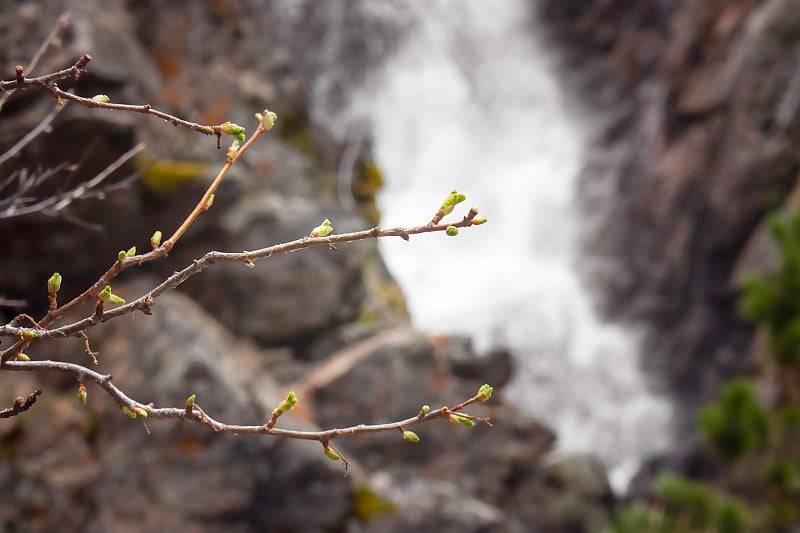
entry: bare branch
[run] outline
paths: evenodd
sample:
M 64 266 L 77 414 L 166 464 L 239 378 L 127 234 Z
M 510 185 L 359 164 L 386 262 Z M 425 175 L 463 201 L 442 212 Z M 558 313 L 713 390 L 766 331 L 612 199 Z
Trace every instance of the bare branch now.
M 37 390 L 25 397 L 19 396 L 14 400 L 12 407 L 0 411 L 0 418 L 9 418 L 17 415 L 30 409 L 36 401 L 37 397 L 43 392 L 41 390 Z
M 29 74 L 33 72 L 38 64 L 39 61 L 51 44 L 56 44 L 58 38 L 58 34 L 69 25 L 69 14 L 65 13 L 60 16 L 48 35 L 42 43 L 36 53 L 28 64 L 26 68 Z M 0 111 L 13 93 L 13 90 L 7 92 L 0 97 Z
M 65 106 L 55 106 L 53 110 L 34 128 L 15 144 L 2 154 L 0 154 L 0 165 L 1 165 L 19 153 L 26 146 L 43 132 L 46 131 L 53 119 L 62 111 Z M 0 107 L 2 104 L 0 101 Z
M 135 300 L 110 310 L 104 311 L 100 315 L 94 314 L 76 322 L 55 329 L 41 330 L 9 326 L 0 326 L 0 337 L 5 336 L 24 338 L 27 334 L 28 341 L 20 342 L 70 336 L 101 323 L 137 310 L 149 310 L 154 304 L 155 298 L 179 286 L 192 276 L 201 272 L 217 262 L 237 262 L 252 266 L 255 261 L 283 253 L 288 253 L 307 248 L 352 242 L 373 238 L 380 238 L 396 236 L 408 240 L 411 235 L 435 232 L 446 232 L 448 227 L 464 228 L 472 226 L 474 215 L 478 212 L 474 209 L 460 221 L 450 224 L 426 225 L 407 228 L 398 227 L 386 229 L 377 227 L 363 231 L 320 237 L 307 237 L 253 251 L 247 251 L 235 253 L 211 251 L 180 271 L 174 273 L 147 294 Z M 144 258 L 154 252 L 140 256 L 127 257 L 117 263 L 121 268 L 133 264 L 140 264 Z M 0 353 L 5 361 L 18 352 L 15 345 Z M 51 322 L 45 323 L 50 314 L 39 322 L 44 328 Z M 105 276 L 95 286 L 108 284 Z
M 160 419 L 176 419 L 200 423 L 206 425 L 216 432 L 222 433 L 270 435 L 294 439 L 318 441 L 327 446 L 329 442 L 339 437 L 399 430 L 436 419 L 446 419 L 455 416 L 472 420 L 477 420 L 491 425 L 488 420 L 461 413 L 467 406 L 483 401 L 478 394 L 452 408 L 442 407 L 435 410 L 421 411 L 414 416 L 398 421 L 371 425 L 361 424 L 354 426 L 316 431 L 304 431 L 270 427 L 268 423 L 257 425 L 228 424 L 217 420 L 208 415 L 194 402 L 182 408 L 171 407 L 159 408 L 152 403 L 145 404 L 133 399 L 112 383 L 112 376 L 94 371 L 86 367 L 73 363 L 45 360 L 47 361 L 9 361 L 2 364 L 2 369 L 17 371 L 57 371 L 73 375 L 81 384 L 88 380 L 94 382 L 105 390 L 120 407 L 145 418 Z
M 19 207 L 15 204 L 33 199 L 17 197 L 15 201 L 11 206 L 0 211 L 0 220 L 13 218 L 39 212 L 51 215 L 56 215 L 74 201 L 86 198 L 88 193 L 99 185 L 114 172 L 144 149 L 144 143 L 139 143 L 118 158 L 90 180 L 79 185 L 67 192 L 50 196 L 38 202 Z M 22 188 L 26 191 L 32 186 L 45 181 L 40 179 L 38 183 L 24 184 Z

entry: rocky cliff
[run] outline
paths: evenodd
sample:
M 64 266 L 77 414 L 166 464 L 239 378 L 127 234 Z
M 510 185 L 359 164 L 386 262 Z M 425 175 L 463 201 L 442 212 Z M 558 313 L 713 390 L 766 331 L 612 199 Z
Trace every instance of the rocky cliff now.
M 349 478 L 312 443 L 215 434 L 189 424 L 151 421 L 149 430 L 123 416 L 102 391 L 89 386 L 87 407 L 77 405 L 75 381 L 59 376 L 4 375 L 3 403 L 38 386 L 45 391 L 33 410 L 0 425 L 0 483 L 7 497 L 0 511 L 0 528 L 12 530 L 182 531 L 405 531 L 411 528 L 447 531 L 595 531 L 605 526 L 612 496 L 602 468 L 595 459 L 552 456 L 553 433 L 498 398 L 474 413 L 493 417 L 496 427 L 469 430 L 450 424 L 421 429 L 418 447 L 395 435 L 350 440 L 340 445 L 353 463 Z M 365 2 L 211 2 L 58 0 L 35 3 L 5 3 L 0 9 L 0 25 L 7 45 L 0 50 L 0 70 L 13 77 L 13 66 L 30 59 L 62 10 L 71 9 L 70 26 L 36 72 L 60 69 L 87 52 L 94 56 L 88 74 L 77 83 L 63 83 L 83 95 L 106 94 L 115 102 L 147 103 L 197 122 L 252 124 L 252 112 L 268 107 L 280 115 L 275 133 L 253 148 L 220 189 L 215 202 L 167 258 L 121 278 L 114 291 L 130 299 L 144 293 L 160 279 L 208 251 L 250 249 L 303 235 L 324 217 L 334 218 L 338 232 L 368 227 L 375 212 L 367 194 L 359 209 L 344 209 L 336 199 L 334 173 L 343 149 L 329 134 L 332 125 L 315 122 L 311 104 L 337 106 L 337 77 L 354 78 L 386 52 L 402 30 L 402 8 L 375 9 Z M 230 422 L 263 422 L 290 386 L 300 393 L 302 408 L 280 420 L 299 429 L 376 422 L 415 413 L 423 403 L 449 406 L 473 394 L 484 380 L 501 387 L 510 372 L 508 353 L 478 359 L 463 339 L 432 338 L 409 329 L 399 294 L 372 243 L 281 256 L 252 269 L 219 265 L 177 291 L 158 299 L 151 316 L 122 317 L 90 332 L 93 347 L 100 352 L 100 367 L 133 396 L 162 405 L 180 405 L 191 392 L 209 413 Z M 34 192 L 46 196 L 94 175 L 141 139 L 147 151 L 112 178 L 101 196 L 75 202 L 68 211 L 0 220 L 0 296 L 28 302 L 24 310 L 38 315 L 46 303 L 45 280 L 56 269 L 64 275 L 63 298 L 73 296 L 96 279 L 124 247 L 145 247 L 154 229 L 170 230 L 180 222 L 224 157 L 213 140 L 149 118 L 67 105 L 49 132 L 1 169 L 5 177 L 24 170 L 59 168 L 60 175 Z M 19 139 L 54 106 L 49 94 L 23 93 L 10 99 L 0 116 L 0 153 Z M 86 361 L 81 340 L 67 339 L 30 350 L 30 357 Z M 354 188 L 378 182 L 367 153 L 357 162 Z M 6 320 L 20 311 L 3 308 Z
M 722 377 L 741 370 L 747 364 L 751 332 L 735 313 L 738 276 L 747 269 L 770 269 L 770 253 L 759 227 L 764 214 L 782 206 L 796 184 L 800 163 L 798 147 L 800 4 L 797 0 L 752 1 L 610 2 L 588 1 L 537 1 L 548 40 L 558 52 L 563 73 L 578 88 L 575 97 L 597 125 L 596 136 L 584 170 L 582 204 L 591 225 L 584 238 L 590 253 L 588 273 L 606 311 L 613 316 L 645 321 L 654 327 L 647 363 L 667 372 L 676 397 L 691 406 L 717 388 Z

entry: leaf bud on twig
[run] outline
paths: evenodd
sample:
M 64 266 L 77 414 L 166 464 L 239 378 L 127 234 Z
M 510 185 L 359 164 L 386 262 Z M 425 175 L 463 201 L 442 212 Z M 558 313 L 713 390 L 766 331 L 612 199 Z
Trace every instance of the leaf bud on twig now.
M 450 414 L 449 419 L 451 422 L 471 427 L 475 426 L 475 422 L 469 418 L 455 414 Z
M 480 225 L 484 224 L 488 221 L 487 217 L 483 216 L 479 217 L 477 217 L 472 219 L 471 223 L 473 224 L 471 225 Z
M 311 237 L 324 237 L 328 235 L 333 232 L 333 228 L 329 219 L 325 219 L 322 224 L 314 228 L 309 235 Z
M 122 410 L 124 414 L 126 414 L 129 418 L 134 419 L 138 418 L 137 417 L 137 413 L 129 408 L 128 406 L 122 406 Z
M 59 272 L 54 272 L 48 280 L 47 284 L 48 288 L 48 295 L 54 295 L 60 290 L 62 281 L 62 277 Z
M 21 335 L 24 340 L 32 340 L 37 338 L 41 335 L 37 332 L 32 330 L 24 330 Z
M 163 234 L 160 230 L 156 230 L 151 237 L 150 241 L 151 245 L 154 249 L 159 247 L 160 246 Z
M 133 409 L 134 413 L 134 414 L 138 416 L 143 418 L 147 418 L 148 416 L 148 412 L 144 409 L 140 407 L 137 407 Z
M 136 250 L 137 252 L 136 246 L 133 246 L 126 251 L 126 256 L 128 257 L 132 257 L 136 255 Z
M 108 95 L 102 94 L 97 94 L 91 98 L 93 101 L 101 103 L 106 103 L 110 102 L 110 98 Z
M 411 431 L 403 431 L 403 438 L 408 441 L 415 443 L 419 442 L 420 438 L 417 434 Z
M 240 148 L 240 144 L 238 139 L 234 139 L 231 145 L 228 149 L 227 152 L 226 157 L 228 161 L 231 161 Z
M 111 285 L 106 285 L 104 289 L 100 293 L 99 297 L 101 301 L 115 304 L 120 305 L 125 304 L 125 300 L 122 298 L 112 293 Z
M 324 452 L 327 457 L 332 460 L 336 460 L 337 461 L 341 459 L 341 457 L 332 449 L 328 446 L 324 446 Z
M 451 236 L 457 236 L 459 232 L 458 228 L 452 225 L 447 227 L 445 231 L 446 235 Z
M 21 352 L 16 355 L 16 360 L 19 361 L 27 362 L 30 361 L 30 357 L 29 356 Z
M 426 404 L 427 405 L 423 405 L 421 409 L 421 413 L 426 414 L 430 411 L 430 406 Z
M 264 130 L 270 130 L 274 125 L 277 119 L 277 115 L 271 111 L 265 110 L 263 115 L 257 112 L 256 117 L 261 124 Z
M 220 125 L 220 131 L 225 134 L 233 137 L 241 141 L 245 141 L 245 134 L 246 128 L 243 127 L 237 124 L 226 121 Z
M 493 391 L 493 387 L 487 384 L 485 384 L 480 387 L 477 395 L 476 396 L 476 400 L 480 402 L 484 402 L 491 398 Z
M 290 410 L 295 406 L 297 402 L 297 398 L 296 394 L 292 391 L 290 391 L 285 398 L 275 410 L 275 411 L 280 413 L 284 413 Z
M 194 405 L 196 398 L 196 394 L 191 394 L 186 400 L 185 405 L 187 409 Z
M 84 385 L 83 384 L 79 384 L 78 391 L 78 402 L 83 405 L 85 405 L 87 401 L 88 394 L 86 389 Z

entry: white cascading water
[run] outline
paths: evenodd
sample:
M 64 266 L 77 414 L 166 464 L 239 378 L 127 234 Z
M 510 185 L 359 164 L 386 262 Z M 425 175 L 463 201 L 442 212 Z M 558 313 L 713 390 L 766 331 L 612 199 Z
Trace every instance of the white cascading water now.
M 668 401 L 650 388 L 639 364 L 639 331 L 604 322 L 596 313 L 575 269 L 580 257 L 577 235 L 580 218 L 575 199 L 587 125 L 569 112 L 542 44 L 532 34 L 530 3 L 522 0 L 408 0 L 417 21 L 399 50 L 375 73 L 368 87 L 356 88 L 348 114 L 366 122 L 375 157 L 388 182 L 378 198 L 384 227 L 427 222 L 447 193 L 454 188 L 468 196 L 462 212 L 474 205 L 490 220 L 485 226 L 463 230 L 455 239 L 439 235 L 413 237 L 410 244 L 396 238 L 379 241 L 388 266 L 404 290 L 414 324 L 426 331 L 471 334 L 480 350 L 498 344 L 510 347 L 516 356 L 515 378 L 505 392 L 509 399 L 556 429 L 561 452 L 597 454 L 609 468 L 614 488 L 623 490 L 643 458 L 668 446 L 672 409 Z

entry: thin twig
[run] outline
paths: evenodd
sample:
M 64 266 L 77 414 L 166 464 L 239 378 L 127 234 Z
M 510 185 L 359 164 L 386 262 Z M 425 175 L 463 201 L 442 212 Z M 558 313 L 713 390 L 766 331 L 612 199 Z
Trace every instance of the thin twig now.
M 216 432 L 222 433 L 270 435 L 294 439 L 317 441 L 325 444 L 339 437 L 381 432 L 392 431 L 437 419 L 448 418 L 457 412 L 459 417 L 473 418 L 482 421 L 486 420 L 459 413 L 464 408 L 479 401 L 477 395 L 452 408 L 444 407 L 423 413 L 398 421 L 380 424 L 361 424 L 354 426 L 316 431 L 306 431 L 269 427 L 265 424 L 251 425 L 228 424 L 217 420 L 207 414 L 195 403 L 190 407 L 182 408 L 169 407 L 157 408 L 151 403 L 145 404 L 133 399 L 112 383 L 112 376 L 100 373 L 80 365 L 67 362 L 44 360 L 46 361 L 7 361 L 0 368 L 15 371 L 57 371 L 73 375 L 81 384 L 86 380 L 94 382 L 105 390 L 121 408 L 125 407 L 132 411 L 141 410 L 147 413 L 147 419 L 176 419 L 196 422 L 206 425 Z
M 69 14 L 65 13 L 59 17 L 48 35 L 42 43 L 26 67 L 27 72 L 30 74 L 34 71 L 39 61 L 49 46 L 55 42 L 61 30 L 67 27 L 69 23 Z M 0 111 L 13 92 L 14 91 L 8 91 L 0 97 Z
M 55 106 L 53 110 L 34 128 L 21 139 L 0 156 L 0 165 L 1 165 L 21 151 L 26 146 L 48 128 L 53 119 L 62 111 L 65 106 Z M 0 106 L 2 106 L 2 102 L 0 102 Z
M 74 201 L 88 197 L 87 193 L 99 185 L 114 172 L 142 151 L 145 147 L 145 143 L 139 143 L 118 158 L 90 180 L 79 185 L 68 192 L 48 197 L 36 203 L 20 207 L 14 205 L 0 211 L 0 220 L 13 218 L 39 212 L 50 215 L 56 215 Z
M 472 225 L 472 219 L 467 215 L 460 221 L 448 224 L 426 225 L 408 228 L 399 227 L 384 229 L 377 227 L 363 231 L 320 237 L 306 237 L 293 241 L 256 250 L 235 253 L 214 251 L 209 252 L 180 271 L 174 273 L 145 295 L 124 305 L 105 311 L 100 315 L 95 314 L 73 323 L 57 328 L 43 331 L 9 326 L 0 326 L 0 337 L 4 336 L 19 337 L 36 335 L 36 340 L 74 335 L 78 331 L 90 328 L 98 324 L 143 308 L 150 308 L 157 297 L 179 286 L 192 276 L 201 272 L 217 262 L 237 262 L 249 265 L 260 259 L 267 258 L 275 255 L 318 246 L 328 246 L 332 244 L 352 242 L 373 238 L 381 238 L 395 236 L 408 240 L 411 235 L 446 231 L 448 227 L 466 228 Z M 125 257 L 118 265 L 135 264 L 149 253 L 142 256 Z M 13 345 L 0 354 L 8 360 L 18 352 Z M 46 317 L 39 322 L 45 328 L 50 322 L 45 323 Z
M 43 392 L 38 389 L 26 397 L 18 396 L 14 401 L 12 407 L 0 411 L 0 418 L 9 418 L 17 415 L 30 409 L 36 401 L 37 397 Z

